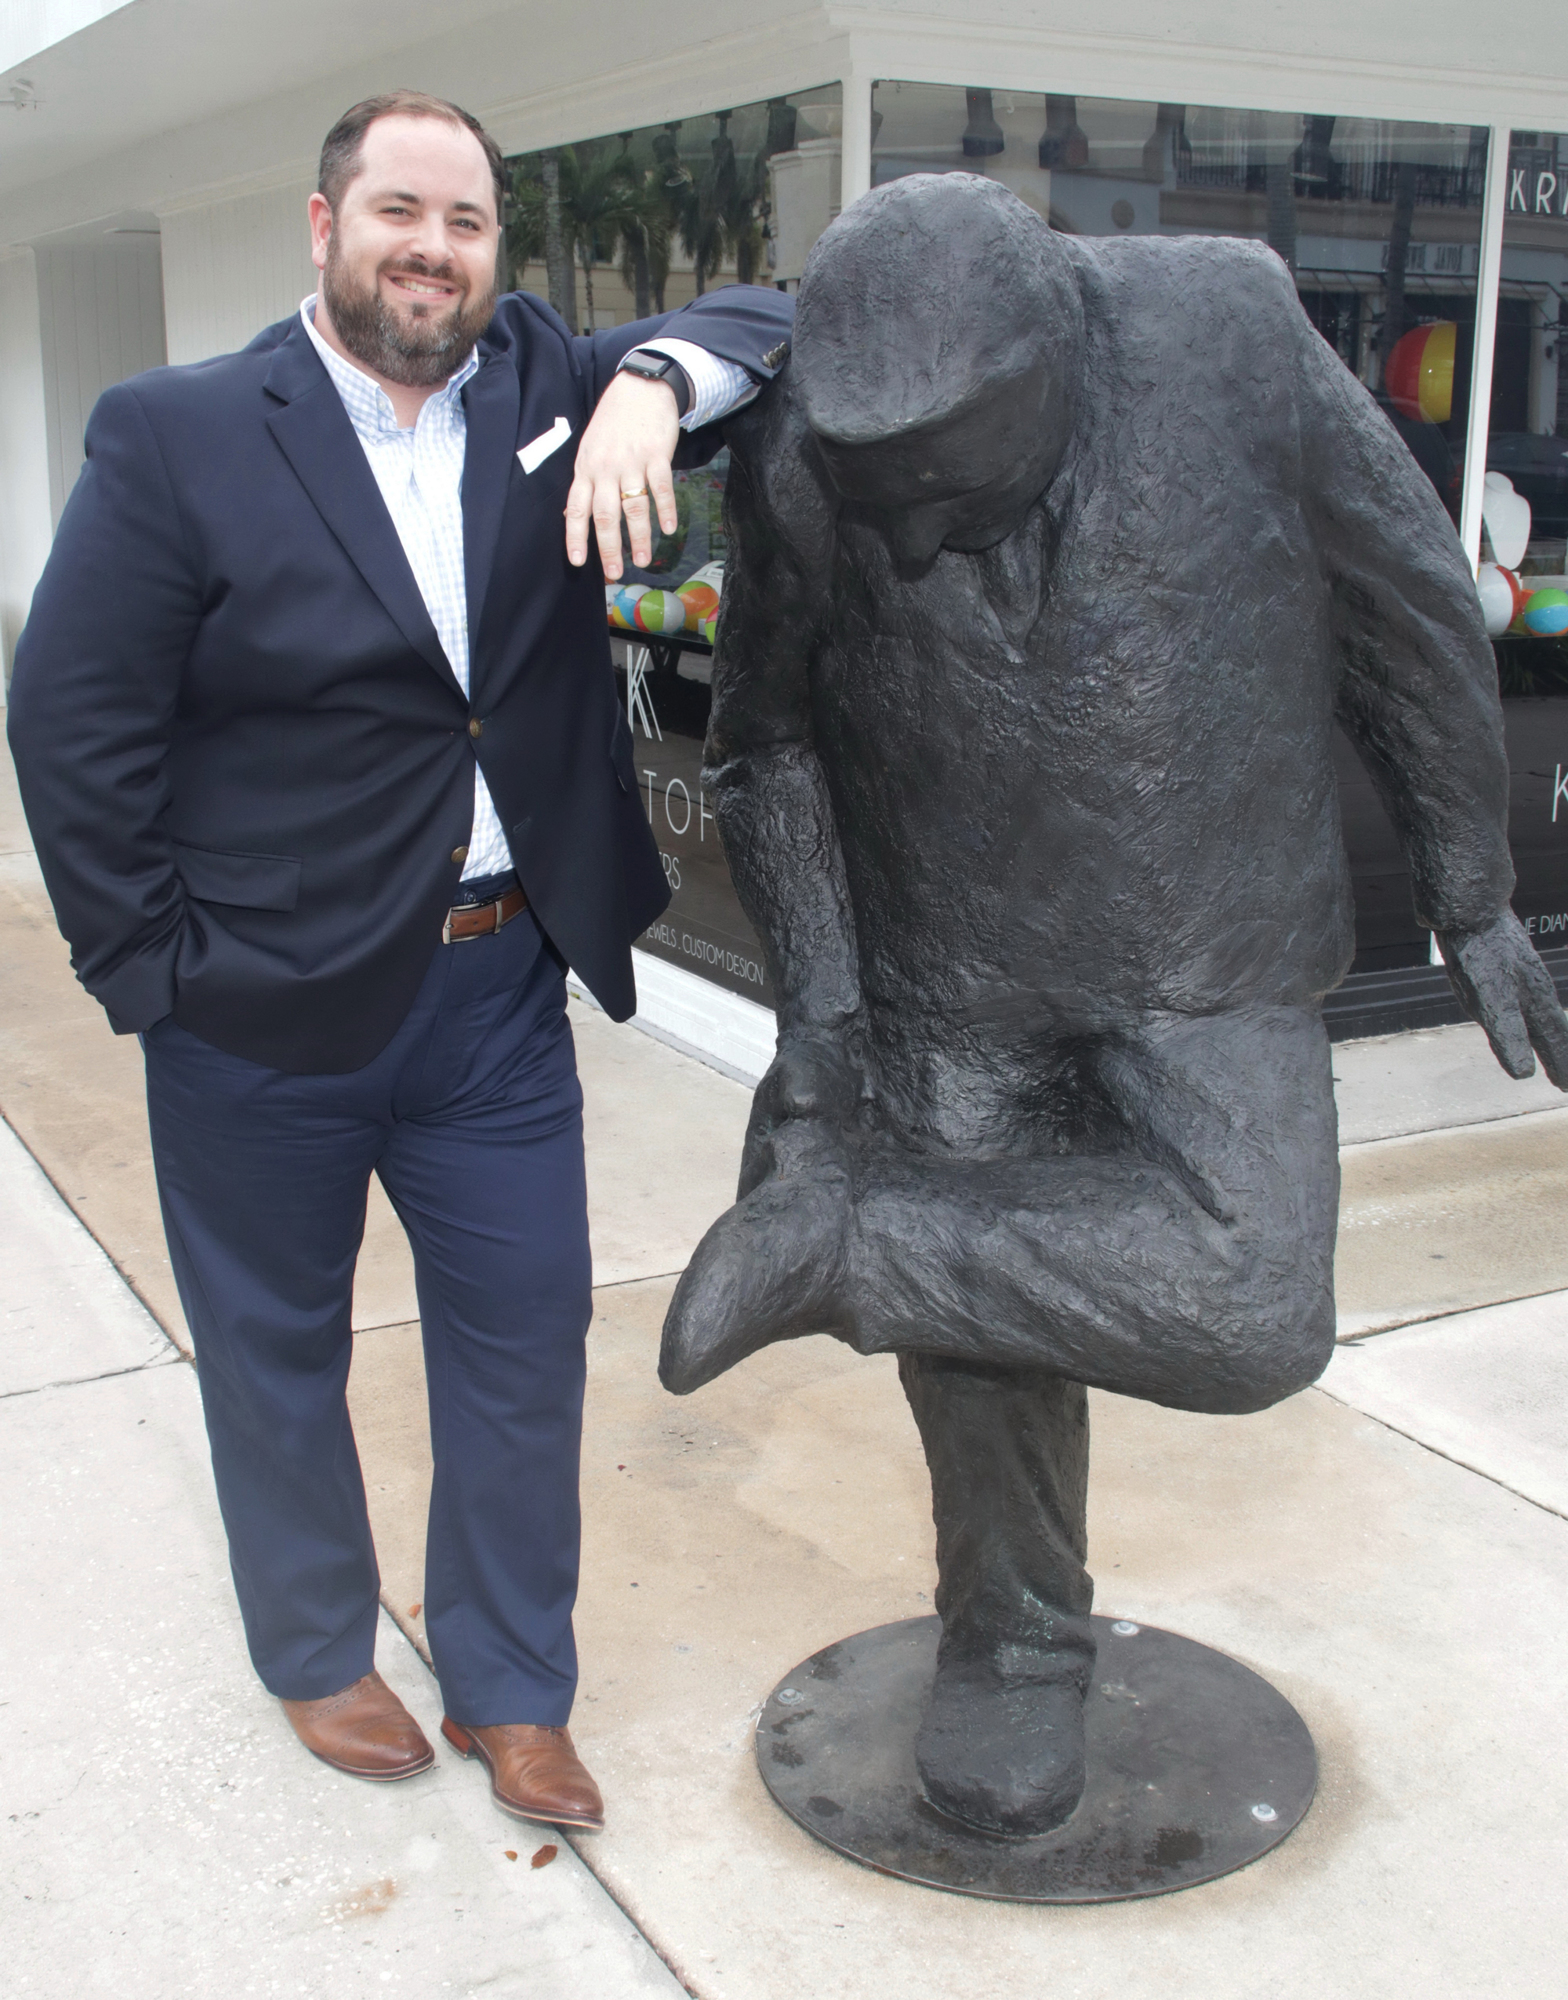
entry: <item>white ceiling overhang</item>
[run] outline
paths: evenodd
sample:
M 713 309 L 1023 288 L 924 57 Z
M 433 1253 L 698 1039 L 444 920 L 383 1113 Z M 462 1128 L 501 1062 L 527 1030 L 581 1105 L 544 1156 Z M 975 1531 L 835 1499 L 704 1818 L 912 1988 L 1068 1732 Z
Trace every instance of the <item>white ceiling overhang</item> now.
M 130 209 L 157 212 L 310 177 L 323 133 L 347 104 L 402 83 L 469 105 L 511 150 L 692 114 L 856 74 L 1179 100 L 1568 128 L 1568 65 L 1547 0 L 1515 0 L 1512 35 L 1500 42 L 1471 0 L 1430 0 L 1415 47 L 1402 10 L 1367 10 L 1363 0 L 1317 0 L 1309 18 L 1239 0 L 1184 0 L 1151 14 L 1146 0 L 1103 0 L 1092 31 L 1075 0 L 849 0 L 706 0 L 691 8 L 630 7 L 618 0 L 406 0 L 14 0 L 4 11 L 0 53 L 31 49 L 0 73 L 0 246 L 34 240 Z
M 613 0 L 531 0 L 497 9 L 496 0 L 444 0 L 436 16 L 425 0 L 131 0 L 0 77 L 0 245 L 31 240 L 130 208 L 158 211 L 311 176 L 323 134 L 346 105 L 399 84 L 430 90 L 473 108 L 508 147 L 538 144 L 707 109 L 743 75 L 750 98 L 808 86 L 839 74 L 839 53 L 818 0 L 779 0 L 761 21 L 752 0 L 708 0 L 689 20 L 686 47 L 674 46 L 669 14 Z M 14 110 L 7 102 L 19 74 L 36 100 Z

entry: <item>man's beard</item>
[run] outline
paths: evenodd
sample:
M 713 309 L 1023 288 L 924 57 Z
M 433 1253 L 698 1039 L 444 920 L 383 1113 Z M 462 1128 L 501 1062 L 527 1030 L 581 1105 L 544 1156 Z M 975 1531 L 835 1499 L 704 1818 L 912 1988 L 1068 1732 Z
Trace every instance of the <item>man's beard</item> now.
M 357 285 L 345 270 L 334 238 L 329 240 L 321 290 L 333 325 L 347 350 L 369 370 L 404 387 L 438 387 L 463 365 L 493 315 L 497 295 L 494 281 L 479 295 L 456 307 L 422 318 L 405 318 L 380 295 L 377 273 L 369 286 Z M 433 270 L 417 259 L 405 259 L 380 267 L 384 271 L 461 284 L 459 275 L 447 262 Z

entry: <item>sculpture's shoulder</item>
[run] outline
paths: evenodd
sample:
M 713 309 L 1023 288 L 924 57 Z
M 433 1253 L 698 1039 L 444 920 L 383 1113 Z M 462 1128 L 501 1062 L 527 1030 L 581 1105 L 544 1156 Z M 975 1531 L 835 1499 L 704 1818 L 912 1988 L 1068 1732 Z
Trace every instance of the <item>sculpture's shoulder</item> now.
M 1245 238 L 1210 236 L 1171 237 L 1150 235 L 1110 239 L 1065 238 L 1090 317 L 1132 328 L 1160 322 L 1171 339 L 1187 343 L 1221 325 L 1252 334 L 1269 330 L 1294 337 L 1306 321 L 1288 266 L 1268 245 Z
M 1069 240 L 1085 308 L 1089 380 L 1124 449 L 1127 425 L 1137 426 L 1140 412 L 1160 411 L 1161 449 L 1174 448 L 1177 431 L 1187 439 L 1181 449 L 1208 450 L 1201 438 L 1231 438 L 1239 449 L 1291 453 L 1314 377 L 1313 350 L 1323 346 L 1301 305 L 1288 266 L 1263 243 L 1212 236 Z
M 789 362 L 759 398 L 726 428 L 732 469 L 726 490 L 726 512 L 730 533 L 745 545 L 786 550 L 801 564 L 825 569 L 838 509 L 791 374 Z

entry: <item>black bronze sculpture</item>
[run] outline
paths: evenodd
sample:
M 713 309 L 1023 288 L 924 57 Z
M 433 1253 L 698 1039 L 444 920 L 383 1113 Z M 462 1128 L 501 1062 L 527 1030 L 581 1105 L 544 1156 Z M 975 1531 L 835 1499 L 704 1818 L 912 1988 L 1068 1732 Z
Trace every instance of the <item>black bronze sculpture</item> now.
M 858 202 L 821 238 L 801 287 L 794 355 L 776 391 L 735 428 L 729 499 L 731 544 L 706 775 L 741 901 L 767 946 L 781 1006 L 778 1057 L 757 1092 L 736 1205 L 709 1230 L 675 1296 L 664 1331 L 663 1382 L 687 1393 L 769 1341 L 826 1331 L 866 1353 L 895 1351 L 933 1475 L 943 1638 L 917 1759 L 929 1799 L 957 1821 L 998 1834 L 1035 1835 L 1071 1815 L 1084 1783 L 1082 1703 L 1095 1658 L 1085 1557 L 1086 1383 L 1198 1412 L 1258 1411 L 1314 1381 L 1332 1351 L 1337 1128 L 1320 1003 L 1350 962 L 1353 916 L 1329 748 L 1336 716 L 1366 759 L 1408 851 L 1420 920 L 1436 928 L 1455 986 L 1508 1072 L 1568 1082 L 1568 1022 L 1509 904 L 1506 774 L 1495 674 L 1469 570 L 1443 507 L 1382 414 L 1308 323 L 1280 260 L 1244 241 L 1060 237 L 996 183 L 954 174 L 900 179 Z

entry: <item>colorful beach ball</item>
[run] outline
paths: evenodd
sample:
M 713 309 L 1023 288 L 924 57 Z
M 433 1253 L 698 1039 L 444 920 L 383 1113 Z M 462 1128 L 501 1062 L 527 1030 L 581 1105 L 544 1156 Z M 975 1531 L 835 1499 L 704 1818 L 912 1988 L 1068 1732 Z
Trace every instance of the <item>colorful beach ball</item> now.
M 1384 372 L 1385 390 L 1400 413 L 1413 420 L 1437 424 L 1448 422 L 1452 414 L 1457 326 L 1453 321 L 1440 321 L 1415 328 L 1400 338 L 1389 355 Z
M 638 597 L 633 612 L 636 628 L 651 635 L 664 636 L 680 632 L 684 628 L 686 613 L 685 606 L 676 592 L 650 589 Z
M 1477 579 L 1477 593 L 1480 600 L 1486 632 L 1491 638 L 1504 634 L 1520 615 L 1525 604 L 1525 593 L 1512 569 L 1493 563 L 1481 563 Z
M 1527 631 L 1538 637 L 1558 637 L 1568 631 L 1568 592 L 1555 588 L 1544 588 L 1531 593 L 1526 600 L 1522 615 L 1522 622 Z
M 716 615 L 721 593 L 710 584 L 698 581 L 694 578 L 680 588 L 677 594 L 685 607 L 684 617 L 686 628 L 696 633 L 704 619 L 710 619 Z
M 703 618 L 699 623 L 697 630 L 698 636 L 710 645 L 714 643 L 716 638 L 717 613 L 712 616 Z
M 623 586 L 606 585 L 607 619 L 612 628 L 629 631 L 638 629 L 635 613 L 639 600 L 648 593 L 648 587 L 639 585 Z

